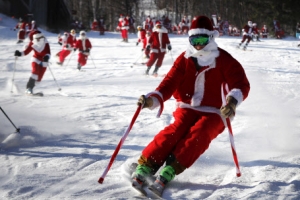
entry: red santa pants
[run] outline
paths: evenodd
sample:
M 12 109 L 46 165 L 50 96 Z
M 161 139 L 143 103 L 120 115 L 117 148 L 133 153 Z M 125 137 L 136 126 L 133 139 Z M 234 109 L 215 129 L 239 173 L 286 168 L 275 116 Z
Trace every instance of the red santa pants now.
M 201 112 L 191 109 L 187 109 L 177 108 L 173 115 L 175 119 L 174 123 L 169 125 L 159 132 L 143 151 L 142 155 L 148 159 L 148 160 L 161 166 L 163 165 L 169 155 L 173 154 L 178 162 L 184 167 L 189 168 L 209 146 L 212 140 L 222 133 L 225 127 L 221 118 L 218 114 L 210 113 L 205 113 Z
M 165 52 L 159 52 L 157 53 L 153 52 L 150 54 L 150 58 L 148 62 L 147 63 L 147 67 L 151 67 L 155 62 L 157 59 L 156 65 L 154 66 L 159 67 L 161 67 L 165 54 Z
M 36 80 L 37 81 L 41 81 L 45 72 L 47 68 L 42 66 L 39 64 L 35 62 L 32 62 L 32 78 Z
M 88 56 L 82 53 L 79 53 L 78 56 L 78 62 L 81 66 L 85 66 L 88 58 Z
M 68 50 L 63 49 L 63 50 L 59 52 L 59 59 L 61 63 L 63 63 L 65 59 L 71 52 L 72 51 Z
M 21 29 L 23 30 L 19 30 L 18 35 L 18 39 L 21 40 L 25 40 L 25 36 L 26 34 L 25 30 Z
M 243 35 L 243 37 L 241 43 L 243 43 L 246 39 L 247 41 L 248 44 L 252 38 L 250 37 L 252 36 L 247 35 Z
M 124 29 L 121 30 L 122 38 L 124 39 L 128 38 L 128 30 Z

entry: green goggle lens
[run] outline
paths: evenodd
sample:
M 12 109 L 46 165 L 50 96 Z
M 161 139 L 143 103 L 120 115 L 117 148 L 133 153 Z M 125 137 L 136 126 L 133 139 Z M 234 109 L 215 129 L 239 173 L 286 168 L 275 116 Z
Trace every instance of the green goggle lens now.
M 201 35 L 194 35 L 189 37 L 189 41 L 192 46 L 200 45 L 203 46 L 207 45 L 210 41 L 210 37 L 208 35 L 204 34 L 199 34 Z

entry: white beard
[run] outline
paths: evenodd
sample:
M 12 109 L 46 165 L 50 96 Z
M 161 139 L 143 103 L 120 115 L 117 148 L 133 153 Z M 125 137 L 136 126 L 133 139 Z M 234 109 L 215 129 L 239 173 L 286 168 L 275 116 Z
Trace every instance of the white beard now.
M 45 46 L 45 45 L 47 41 L 45 38 L 41 38 L 38 42 L 35 38 L 33 41 L 33 43 L 32 48 L 33 48 L 38 52 L 40 52 L 44 50 Z
M 218 46 L 214 39 L 215 38 L 212 38 L 209 43 L 203 49 L 198 51 L 198 50 L 194 48 L 190 43 L 188 46 L 185 55 L 186 58 L 193 57 L 197 58 L 198 64 L 201 66 L 207 66 L 213 64 L 215 61 L 215 57 L 216 59 L 219 55 Z

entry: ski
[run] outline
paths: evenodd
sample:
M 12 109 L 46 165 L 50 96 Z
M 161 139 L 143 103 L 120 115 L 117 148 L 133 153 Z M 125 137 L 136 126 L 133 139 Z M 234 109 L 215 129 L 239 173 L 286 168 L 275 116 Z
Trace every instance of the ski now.
M 36 92 L 38 93 L 26 94 L 29 96 L 34 96 L 43 97 L 44 96 L 43 92 Z
M 140 63 L 134 63 L 129 67 L 133 68 L 133 66 L 143 66 L 147 64 L 147 62 L 144 62 Z

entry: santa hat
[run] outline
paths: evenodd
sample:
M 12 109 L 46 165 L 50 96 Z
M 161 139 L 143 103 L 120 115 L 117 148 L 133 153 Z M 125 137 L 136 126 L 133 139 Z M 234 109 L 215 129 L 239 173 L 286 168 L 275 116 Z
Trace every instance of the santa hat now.
M 161 22 L 160 21 L 156 21 L 155 26 L 160 25 L 161 25 Z
M 43 34 L 39 33 L 33 35 L 33 39 L 35 39 L 39 38 L 44 37 Z
M 189 33 L 188 31 L 189 36 L 200 34 L 214 35 L 212 36 L 217 37 L 219 36 L 219 32 L 216 30 L 214 30 L 211 20 L 208 17 L 204 16 L 199 16 L 194 20 L 193 20 L 190 28 Z

